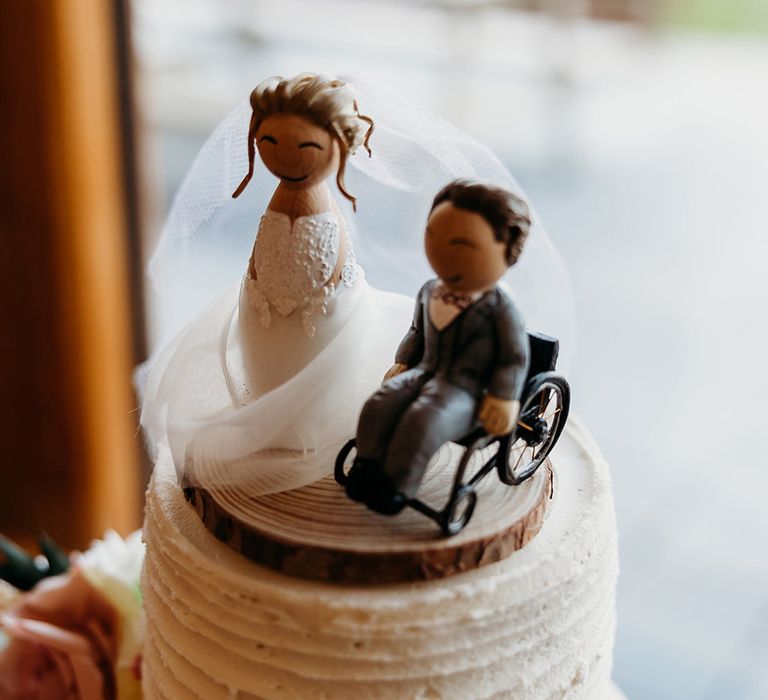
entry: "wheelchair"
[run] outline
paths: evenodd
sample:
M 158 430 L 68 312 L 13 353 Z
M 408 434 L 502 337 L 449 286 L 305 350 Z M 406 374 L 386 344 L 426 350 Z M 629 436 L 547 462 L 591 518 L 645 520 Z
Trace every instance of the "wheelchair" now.
M 496 471 L 501 482 L 510 486 L 516 486 L 531 478 L 543 463 L 557 442 L 565 426 L 570 406 L 570 388 L 566 379 L 555 371 L 559 348 L 558 339 L 537 333 L 529 333 L 529 368 L 520 401 L 520 411 L 516 426 L 510 433 L 500 436 L 491 436 L 479 428 L 457 441 L 464 450 L 456 471 L 449 497 L 443 508 L 438 510 L 416 498 L 407 499 L 405 505 L 414 509 L 436 522 L 446 537 L 458 534 L 470 521 L 477 502 L 477 486 L 491 471 Z M 347 464 L 357 444 L 354 438 L 347 442 L 339 452 L 335 462 L 334 476 L 338 484 L 346 486 L 348 475 Z M 468 468 L 474 454 L 479 450 L 497 445 L 498 449 L 475 473 L 467 478 Z

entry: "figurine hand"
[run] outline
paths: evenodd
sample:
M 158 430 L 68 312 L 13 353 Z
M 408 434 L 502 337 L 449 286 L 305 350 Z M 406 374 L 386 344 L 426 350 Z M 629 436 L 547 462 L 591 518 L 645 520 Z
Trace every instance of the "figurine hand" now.
M 386 373 L 381 383 L 383 383 L 403 372 L 409 368 L 405 364 L 395 363 L 390 368 Z
M 510 432 L 514 427 L 518 417 L 520 406 L 520 402 L 516 400 L 506 400 L 487 394 L 484 398 L 479 411 L 478 417 L 485 431 L 489 434 L 494 436 L 503 435 Z

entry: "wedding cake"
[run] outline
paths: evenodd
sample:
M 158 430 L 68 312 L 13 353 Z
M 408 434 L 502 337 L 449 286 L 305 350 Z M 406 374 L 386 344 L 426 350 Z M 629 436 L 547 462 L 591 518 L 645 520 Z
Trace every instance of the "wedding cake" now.
M 215 131 L 181 189 L 151 267 L 164 303 L 172 307 L 210 274 L 211 252 L 227 246 L 237 254 L 222 267 L 218 301 L 195 299 L 197 313 L 154 359 L 144 390 L 142 422 L 155 456 L 155 471 L 147 494 L 143 583 L 147 622 L 142 682 L 146 698 L 258 699 L 607 699 L 620 697 L 610 682 L 617 569 L 616 531 L 609 471 L 588 433 L 574 420 L 559 434 L 568 412 L 567 383 L 550 365 L 534 371 L 535 342 L 527 327 L 568 341 L 568 279 L 559 257 L 510 174 L 490 151 L 452 127 L 374 85 L 306 74 L 264 81 Z M 465 509 L 457 521 L 423 506 L 415 495 L 451 491 L 458 463 L 494 451 L 499 475 L 462 485 Z M 363 425 L 352 470 L 330 476 L 339 448 Z M 437 278 L 422 287 L 414 313 L 414 282 L 426 277 L 423 244 Z M 438 537 L 429 513 L 450 537 Z M 374 158 L 351 158 L 360 146 Z
M 617 550 L 615 519 L 609 470 L 591 436 L 572 419 L 554 454 L 555 489 L 543 528 L 530 543 L 503 561 L 443 579 L 419 583 L 364 586 L 319 583 L 286 576 L 254 564 L 215 539 L 183 497 L 167 455 L 158 461 L 148 494 L 144 534 L 147 550 L 143 582 L 148 627 L 144 657 L 144 690 L 147 700 L 191 698 L 249 700 L 254 698 L 359 700 L 364 698 L 481 700 L 486 698 L 607 700 L 621 697 L 610 682 L 614 630 Z

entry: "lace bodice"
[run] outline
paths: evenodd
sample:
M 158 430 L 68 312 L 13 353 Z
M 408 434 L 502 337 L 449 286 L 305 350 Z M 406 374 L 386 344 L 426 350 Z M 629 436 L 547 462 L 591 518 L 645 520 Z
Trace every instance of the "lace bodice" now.
M 272 309 L 282 316 L 287 316 L 297 310 L 301 311 L 305 330 L 311 337 L 314 333 L 313 314 L 326 312 L 328 299 L 336 290 L 336 285 L 329 283 L 339 255 L 340 225 L 334 213 L 327 212 L 299 217 L 292 222 L 288 216 L 268 209 L 261 219 L 254 249 L 255 280 L 248 272 L 246 279 L 249 302 L 258 313 L 262 326 L 270 326 Z M 340 284 L 345 287 L 353 286 L 361 274 L 356 262 L 349 237 L 347 237 L 346 254 Z

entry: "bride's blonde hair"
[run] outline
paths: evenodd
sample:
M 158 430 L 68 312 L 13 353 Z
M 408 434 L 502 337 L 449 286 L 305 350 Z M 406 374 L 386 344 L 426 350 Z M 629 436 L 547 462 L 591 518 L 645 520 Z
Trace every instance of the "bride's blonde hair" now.
M 338 79 L 312 73 L 304 73 L 288 80 L 278 76 L 266 79 L 253 90 L 250 96 L 252 112 L 248 135 L 248 149 L 249 167 L 248 172 L 231 197 L 238 198 L 253 176 L 255 153 L 255 135 L 262 121 L 267 117 L 276 114 L 292 114 L 304 117 L 330 132 L 339 145 L 340 153 L 339 165 L 335 181 L 343 196 L 350 200 L 355 209 L 356 199 L 345 189 L 344 176 L 347 159 L 362 144 L 371 156 L 369 142 L 374 126 L 373 120 L 359 112 L 352 87 Z

